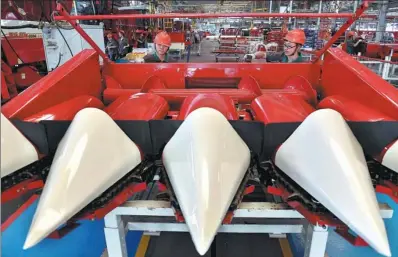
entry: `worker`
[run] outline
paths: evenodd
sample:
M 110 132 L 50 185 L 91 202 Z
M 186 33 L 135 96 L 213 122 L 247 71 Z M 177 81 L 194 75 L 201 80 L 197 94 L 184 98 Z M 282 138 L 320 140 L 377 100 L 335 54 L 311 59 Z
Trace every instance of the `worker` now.
M 113 38 L 113 34 L 112 33 L 108 33 L 107 36 L 108 41 L 106 47 L 106 53 L 107 53 L 109 58 L 113 61 L 114 61 L 117 59 L 118 55 L 118 42 Z
M 268 53 L 264 51 L 259 51 L 254 54 L 255 59 L 262 59 L 268 62 L 296 63 L 300 63 L 304 61 L 301 54 L 301 47 L 305 44 L 306 38 L 304 31 L 300 29 L 295 29 L 288 32 L 284 38 L 284 51 L 280 53 Z
M 146 39 L 144 37 L 143 31 L 139 36 L 137 40 L 137 48 L 146 48 Z
M 355 54 L 354 51 L 354 38 L 356 34 L 354 31 L 349 31 L 346 38 L 345 45 L 346 52 L 351 55 Z
M 168 62 L 168 55 L 167 53 L 171 45 L 171 39 L 167 32 L 161 32 L 156 35 L 156 36 L 154 40 L 155 47 L 155 51 L 152 53 L 147 54 L 144 58 L 145 63 L 151 63 Z
M 354 54 L 356 55 L 360 55 L 362 56 L 366 54 L 367 44 L 365 38 L 366 37 L 362 34 L 363 35 L 357 36 L 355 37 L 353 46 L 354 50 Z
M 154 33 L 150 27 L 148 30 L 148 32 L 146 36 L 146 41 L 147 45 L 149 43 L 153 43 L 153 37 Z
M 118 55 L 119 53 L 119 58 L 121 58 L 125 57 L 128 52 L 129 48 L 129 44 L 127 38 L 125 38 L 125 32 L 122 30 L 120 30 L 118 34 L 119 34 L 118 45 L 119 43 Z

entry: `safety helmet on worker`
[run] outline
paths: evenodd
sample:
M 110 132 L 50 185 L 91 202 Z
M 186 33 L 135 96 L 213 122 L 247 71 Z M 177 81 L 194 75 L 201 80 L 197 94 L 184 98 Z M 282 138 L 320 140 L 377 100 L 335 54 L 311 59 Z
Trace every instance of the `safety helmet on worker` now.
M 163 31 L 163 32 L 158 33 L 155 38 L 154 43 L 156 44 L 163 45 L 169 47 L 171 46 L 171 39 L 167 32 Z
M 355 35 L 356 34 L 355 31 L 349 31 L 348 33 L 348 37 L 351 37 Z
M 306 37 L 304 31 L 300 29 L 296 29 L 289 31 L 284 38 L 284 40 L 294 43 L 302 45 L 304 45 L 305 41 L 306 41 Z

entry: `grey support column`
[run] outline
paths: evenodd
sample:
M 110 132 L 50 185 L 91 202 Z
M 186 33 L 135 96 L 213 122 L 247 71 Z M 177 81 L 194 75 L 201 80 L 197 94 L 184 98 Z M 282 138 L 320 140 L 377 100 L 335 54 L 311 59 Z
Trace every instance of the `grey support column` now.
M 388 0 L 384 0 L 379 3 L 379 11 L 380 9 L 378 20 L 376 36 L 375 41 L 378 42 L 381 40 L 386 29 L 386 19 L 388 8 Z

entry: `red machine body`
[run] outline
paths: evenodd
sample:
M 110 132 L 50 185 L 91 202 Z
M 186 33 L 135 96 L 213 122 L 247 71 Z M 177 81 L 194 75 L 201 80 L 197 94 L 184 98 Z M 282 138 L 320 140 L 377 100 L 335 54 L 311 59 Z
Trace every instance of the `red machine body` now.
M 110 62 L 106 57 L 102 68 L 98 61 L 100 51 L 96 49 L 83 51 L 4 105 L 1 112 L 9 119 L 16 119 L 34 122 L 45 119 L 64 120 L 72 120 L 75 113 L 84 108 L 91 107 L 102 109 L 115 120 L 185 120 L 190 113 L 201 107 L 208 107 L 219 111 L 230 121 L 242 120 L 259 122 L 264 124 L 301 122 L 310 114 L 318 109 L 326 108 L 335 109 L 348 121 L 398 121 L 398 94 L 395 88 L 339 48 L 323 49 L 324 58 L 310 63 L 206 63 L 121 64 Z M 348 239 L 347 230 L 341 228 L 341 224 L 335 221 L 311 212 L 298 202 L 289 200 L 291 193 L 288 188 L 280 186 L 276 188 L 269 187 L 267 192 L 281 196 L 289 205 L 297 210 L 311 222 L 339 227 L 340 233 Z M 145 185 L 135 185 L 131 184 L 118 194 L 109 204 L 102 207 L 93 213 L 87 214 L 82 218 L 101 218 L 108 212 L 125 201 L 134 193 L 145 189 Z M 397 185 L 385 180 L 377 190 L 393 197 L 397 193 Z M 3 193 L 10 199 L 17 195 L 14 187 Z M 252 187 L 246 187 L 242 195 L 252 192 Z M 378 161 L 383 152 L 370 157 Z M 228 223 L 233 214 L 229 213 L 225 222 Z M 391 141 L 384 147 L 388 148 L 395 141 Z M 181 216 L 177 213 L 177 219 L 181 221 Z

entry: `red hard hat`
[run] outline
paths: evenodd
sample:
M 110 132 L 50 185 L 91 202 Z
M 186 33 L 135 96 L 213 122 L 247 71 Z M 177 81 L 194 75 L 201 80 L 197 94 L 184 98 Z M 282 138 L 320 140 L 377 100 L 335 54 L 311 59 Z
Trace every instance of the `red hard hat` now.
M 171 39 L 167 32 L 163 32 L 165 31 L 158 33 L 155 38 L 154 43 L 157 44 L 164 45 L 170 47 L 171 45 Z
M 285 37 L 283 38 L 286 40 L 293 43 L 304 45 L 305 41 L 306 41 L 306 37 L 304 31 L 300 29 L 296 29 L 289 31 Z

